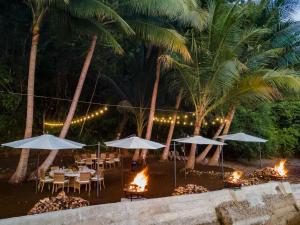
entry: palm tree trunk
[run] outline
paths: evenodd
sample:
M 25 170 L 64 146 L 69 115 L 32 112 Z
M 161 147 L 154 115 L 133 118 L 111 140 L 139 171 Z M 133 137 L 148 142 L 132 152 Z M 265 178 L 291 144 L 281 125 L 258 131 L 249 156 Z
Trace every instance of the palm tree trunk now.
M 201 163 L 205 158 L 212 147 L 214 145 L 208 145 L 204 150 L 196 159 L 196 163 Z M 219 136 L 223 129 L 225 125 L 225 123 L 224 123 L 220 124 L 220 125 L 213 138 L 214 139 L 215 139 Z
M 236 109 L 236 108 L 234 105 L 230 110 L 227 116 L 226 121 L 226 122 L 222 135 L 227 135 L 229 131 Z M 217 165 L 218 163 L 221 151 L 221 146 L 218 146 L 208 164 L 209 165 Z M 223 140 L 222 142 L 224 142 Z
M 152 94 L 151 103 L 148 121 L 147 125 L 146 138 L 148 140 L 152 139 L 151 138 L 153 123 L 154 117 L 155 115 L 156 103 L 158 91 L 158 88 L 160 79 L 161 61 L 159 58 L 159 57 L 161 53 L 161 49 L 160 48 L 158 55 L 156 69 L 156 77 L 154 85 Z M 145 159 L 148 151 L 147 149 L 143 149 L 141 155 L 143 160 Z
M 36 61 L 38 44 L 39 42 L 39 36 L 40 36 L 39 32 L 34 32 L 36 33 L 33 33 L 31 49 L 30 55 L 29 66 L 28 78 L 27 99 L 27 103 L 26 124 L 24 138 L 30 138 L 32 135 L 33 120 L 34 106 L 34 93 L 35 75 Z M 19 183 L 25 180 L 26 176 L 30 151 L 29 149 L 22 149 L 19 162 L 16 170 L 12 177 L 10 178 L 10 182 L 13 183 Z
M 179 108 L 182 98 L 181 90 L 176 99 L 175 112 L 174 111 L 172 121 L 174 122 L 170 124 L 170 126 L 166 143 L 166 147 L 165 147 L 162 155 L 161 160 L 167 160 L 168 158 L 170 147 L 171 141 L 172 139 L 175 126 L 176 125 L 177 111 Z
M 76 110 L 77 106 L 81 93 L 86 77 L 93 55 L 96 45 L 97 40 L 97 36 L 95 35 L 94 35 L 91 42 L 90 47 L 83 66 L 78 83 L 76 88 L 70 108 L 66 119 L 62 129 L 59 136 L 61 138 L 65 138 L 67 134 L 71 124 L 74 115 Z M 46 171 L 52 164 L 58 152 L 56 149 L 55 151 L 51 151 L 51 152 L 39 168 L 39 169 L 43 168 Z
M 195 161 L 196 148 L 197 146 L 196 144 L 192 144 L 191 147 L 188 159 L 186 164 L 186 168 L 189 169 L 194 169 Z M 203 118 L 202 115 L 198 115 L 196 120 L 194 130 L 194 134 L 195 136 L 200 134 L 200 130 Z

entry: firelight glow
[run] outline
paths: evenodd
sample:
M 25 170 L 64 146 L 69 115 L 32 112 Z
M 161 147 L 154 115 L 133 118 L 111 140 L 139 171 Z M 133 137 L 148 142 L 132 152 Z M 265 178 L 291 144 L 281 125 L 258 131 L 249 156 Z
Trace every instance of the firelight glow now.
M 135 185 L 137 186 L 137 190 L 138 192 L 142 192 L 146 190 L 145 189 L 148 183 L 148 176 L 147 171 L 148 173 L 148 168 L 146 168 L 144 169 L 136 175 L 133 181 L 132 183 L 131 181 L 131 185 Z
M 285 169 L 285 166 L 286 160 L 282 160 L 277 164 L 276 164 L 274 168 L 278 173 L 279 175 L 283 177 L 286 176 L 288 171 Z

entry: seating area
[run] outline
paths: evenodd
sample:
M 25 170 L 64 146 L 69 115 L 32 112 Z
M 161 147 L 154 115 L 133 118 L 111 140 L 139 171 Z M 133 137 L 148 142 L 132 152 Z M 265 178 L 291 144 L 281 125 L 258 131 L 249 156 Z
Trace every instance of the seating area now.
M 100 168 L 113 168 L 117 166 L 120 166 L 120 154 L 116 153 L 101 153 L 98 159 L 96 154 L 88 154 L 74 155 L 75 164 L 78 166 L 86 166 L 92 169 L 96 169 L 98 164 Z
M 72 187 L 74 192 L 78 191 L 80 195 L 82 186 L 85 187 L 85 191 L 88 191 L 89 196 L 92 188 L 92 183 L 95 185 L 99 184 L 99 189 L 105 188 L 105 182 L 104 175 L 105 173 L 104 168 L 104 163 L 101 164 L 102 166 L 99 164 L 98 173 L 95 164 L 95 159 L 97 163 L 101 159 L 93 158 L 89 158 L 92 160 L 92 164 L 88 157 L 83 161 L 78 161 L 78 156 L 74 156 L 75 160 L 76 167 L 68 168 L 70 169 L 61 168 L 58 166 L 52 166 L 48 172 L 45 172 L 43 168 L 39 172 L 39 181 L 37 190 L 43 193 L 45 184 L 49 185 L 48 186 L 48 191 L 51 191 L 52 195 L 60 190 L 64 190 L 66 189 L 68 193 Z

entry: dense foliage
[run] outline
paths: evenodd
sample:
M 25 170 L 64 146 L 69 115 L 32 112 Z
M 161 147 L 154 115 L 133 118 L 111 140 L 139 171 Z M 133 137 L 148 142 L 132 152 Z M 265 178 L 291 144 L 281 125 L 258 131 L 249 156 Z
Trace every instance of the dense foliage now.
M 136 35 L 128 36 L 121 32 L 119 27 L 109 21 L 104 22 L 110 33 L 97 44 L 76 112 L 75 117 L 84 115 L 108 103 L 108 112 L 99 118 L 71 127 L 67 137 L 87 143 L 116 138 L 120 128 L 120 124 L 125 121 L 123 137 L 139 132 L 139 127 L 145 128 L 150 104 L 158 53 L 162 51 L 163 59 L 162 78 L 159 85 L 156 115 L 169 116 L 173 111 L 163 111 L 158 109 L 173 109 L 180 89 L 187 85 L 180 110 L 184 112 L 195 112 L 203 100 L 207 98 L 205 117 L 207 122 L 218 116 L 226 115 L 228 108 L 232 105 L 238 106 L 230 132 L 242 131 L 267 138 L 269 142 L 263 147 L 265 156 L 290 156 L 300 152 L 300 101 L 295 97 L 270 103 L 273 93 L 262 90 L 262 86 L 274 82 L 279 91 L 285 88 L 284 82 L 270 81 L 262 77 L 266 75 L 270 77 L 272 69 L 281 74 L 292 74 L 288 71 L 280 72 L 280 69 L 294 69 L 293 74 L 297 73 L 299 41 L 294 40 L 299 37 L 299 24 L 289 21 L 285 23 L 277 23 L 281 20 L 287 21 L 291 1 L 276 1 L 279 5 L 261 3 L 261 12 L 255 3 L 248 3 L 246 12 L 241 4 L 224 2 L 212 5 L 209 1 L 198 1 L 198 9 L 190 0 L 189 11 L 180 5 L 170 7 L 155 0 L 157 7 L 155 11 L 144 1 L 133 1 L 125 7 L 118 1 L 107 1 L 133 29 Z M 33 130 L 34 135 L 49 132 L 58 135 L 61 128 L 50 128 L 43 125 L 44 121 L 64 121 L 67 114 L 90 41 L 91 33 L 96 31 L 100 27 L 88 28 L 86 21 L 77 21 L 70 10 L 71 17 L 67 18 L 52 14 L 44 19 L 37 56 L 35 99 L 35 108 Z M 24 133 L 26 105 L 26 96 L 27 82 L 28 61 L 30 52 L 32 17 L 31 10 L 24 1 L 14 0 L 7 1 L 1 0 L 0 5 L 0 100 L 0 142 L 21 138 Z M 235 144 L 230 149 L 231 157 L 245 156 L 251 158 L 257 156 L 256 148 L 249 144 Z M 168 124 L 154 124 L 152 138 L 165 143 L 168 132 Z M 259 94 L 248 93 L 232 96 L 251 82 L 257 82 L 256 90 L 261 89 Z M 193 126 L 176 126 L 174 137 L 193 133 Z M 212 137 L 217 127 L 210 123 L 200 131 L 203 136 Z M 142 111 L 124 106 L 142 107 Z M 214 17 L 212 10 L 223 17 Z M 185 15 L 180 18 L 175 18 L 176 14 Z M 253 80 L 254 75 L 263 79 Z M 199 23 L 190 22 L 197 18 Z M 196 92 L 200 86 L 202 92 Z M 188 94 L 194 96 L 192 101 Z M 214 75 L 218 78 L 210 80 Z M 262 103 L 262 99 L 269 102 Z M 183 81 L 177 78 L 184 77 Z M 222 21 L 227 16 L 227 21 Z M 119 42 L 114 42 L 113 37 Z M 282 15 L 276 13 L 280 11 Z

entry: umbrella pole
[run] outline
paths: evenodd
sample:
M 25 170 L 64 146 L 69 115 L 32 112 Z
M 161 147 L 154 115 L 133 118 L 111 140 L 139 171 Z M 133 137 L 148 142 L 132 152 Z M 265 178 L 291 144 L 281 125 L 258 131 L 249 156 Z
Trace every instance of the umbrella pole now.
M 36 188 L 36 194 L 38 191 L 38 175 L 39 161 L 39 151 L 37 151 L 37 163 L 36 176 L 36 180 L 35 178 L 36 182 L 35 181 L 36 185 L 35 183 Z
M 222 174 L 222 179 L 224 182 L 224 163 L 223 165 L 224 161 L 223 148 L 223 146 L 219 147 L 221 148 L 221 160 Z
M 174 185 L 175 189 L 177 185 L 176 176 L 176 148 L 175 144 L 176 146 L 175 141 L 173 147 L 174 145 L 174 154 L 173 152 L 174 156 L 173 154 L 174 162 Z
M 259 142 L 259 146 L 260 158 L 260 168 L 262 168 L 262 156 L 260 144 Z
M 121 153 L 121 160 L 122 158 L 121 162 L 122 160 L 121 165 L 122 163 L 121 170 L 121 188 L 123 188 L 124 179 L 123 175 L 124 177 L 123 168 L 124 168 L 123 165 L 124 161 L 123 160 L 123 150 Z M 119 150 L 120 152 L 120 149 Z
M 97 176 L 96 174 L 97 180 L 97 190 L 96 188 L 97 192 L 97 198 L 99 195 L 99 178 L 100 180 L 99 173 L 99 162 L 97 162 L 97 172 L 96 170 Z M 100 142 L 98 142 L 97 151 L 97 161 L 99 159 L 100 153 Z
M 184 167 L 185 179 L 186 181 L 186 161 L 185 148 L 185 142 L 184 145 Z

